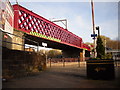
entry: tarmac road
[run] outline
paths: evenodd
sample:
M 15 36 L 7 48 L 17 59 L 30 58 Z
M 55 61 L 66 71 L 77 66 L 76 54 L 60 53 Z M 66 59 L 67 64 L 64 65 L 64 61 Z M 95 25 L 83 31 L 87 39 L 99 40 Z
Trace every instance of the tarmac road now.
M 73 67 L 71 64 L 71 68 L 69 65 L 69 67 L 65 66 L 67 67 L 53 67 L 49 68 L 45 71 L 41 72 L 38 73 L 38 75 L 26 77 L 19 78 L 17 79 L 13 79 L 7 82 L 4 82 L 3 84 L 3 88 L 120 88 L 120 67 L 116 67 L 116 79 L 114 80 L 95 80 L 87 79 L 86 76 L 86 69 L 84 65 L 79 68 L 77 67 Z

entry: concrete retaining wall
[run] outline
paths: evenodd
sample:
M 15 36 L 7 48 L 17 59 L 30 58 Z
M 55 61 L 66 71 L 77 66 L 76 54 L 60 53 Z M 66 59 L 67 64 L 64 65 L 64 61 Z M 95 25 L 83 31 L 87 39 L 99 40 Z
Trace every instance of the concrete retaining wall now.
M 12 77 L 20 77 L 26 75 L 27 75 L 32 72 L 37 72 L 45 68 L 42 67 L 45 67 L 45 57 L 40 55 L 41 54 L 38 54 L 34 52 L 21 51 L 17 50 L 13 50 L 5 48 L 3 48 L 2 51 L 2 69 L 3 77 L 7 77 L 5 78 Z

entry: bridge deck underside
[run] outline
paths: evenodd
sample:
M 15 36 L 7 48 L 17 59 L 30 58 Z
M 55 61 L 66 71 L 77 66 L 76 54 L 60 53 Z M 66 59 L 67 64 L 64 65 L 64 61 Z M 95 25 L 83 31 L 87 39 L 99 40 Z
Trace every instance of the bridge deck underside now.
M 72 52 L 72 50 L 76 51 L 74 50 L 81 51 L 82 51 L 82 49 L 74 47 L 64 44 L 53 41 L 52 41 L 38 37 L 37 37 L 30 35 L 26 34 L 25 37 L 26 38 L 30 39 L 31 40 L 35 41 L 39 43 L 39 46 L 42 46 L 42 42 L 47 43 L 47 47 L 50 48 L 64 50 L 71 50 Z M 32 42 L 25 39 L 25 44 L 36 45 L 37 47 L 37 43 Z

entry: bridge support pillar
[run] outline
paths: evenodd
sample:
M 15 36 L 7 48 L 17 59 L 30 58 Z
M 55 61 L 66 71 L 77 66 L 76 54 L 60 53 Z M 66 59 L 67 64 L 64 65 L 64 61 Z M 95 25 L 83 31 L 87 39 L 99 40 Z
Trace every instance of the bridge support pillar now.
M 84 61 L 85 59 L 85 50 L 83 48 L 82 51 L 80 53 L 80 61 Z
M 80 61 L 84 61 L 89 59 L 90 57 L 90 51 L 85 50 L 83 49 L 81 53 L 80 51 Z

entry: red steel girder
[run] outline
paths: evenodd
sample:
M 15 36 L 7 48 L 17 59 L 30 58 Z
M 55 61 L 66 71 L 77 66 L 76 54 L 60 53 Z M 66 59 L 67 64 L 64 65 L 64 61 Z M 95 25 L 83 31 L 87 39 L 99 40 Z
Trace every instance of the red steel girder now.
M 79 48 L 84 48 L 89 49 L 87 45 L 82 44 L 82 38 L 81 38 L 77 36 L 71 32 L 63 28 L 48 20 L 33 12 L 19 5 L 15 4 L 14 6 L 13 4 L 14 12 L 14 27 L 16 30 L 20 30 L 25 32 L 29 34 L 31 34 L 31 32 L 36 34 L 33 35 L 36 35 L 37 33 L 37 37 L 39 33 L 39 35 L 43 35 L 45 37 L 50 37 L 48 38 L 54 41 L 59 41 L 61 43 L 65 44 Z

